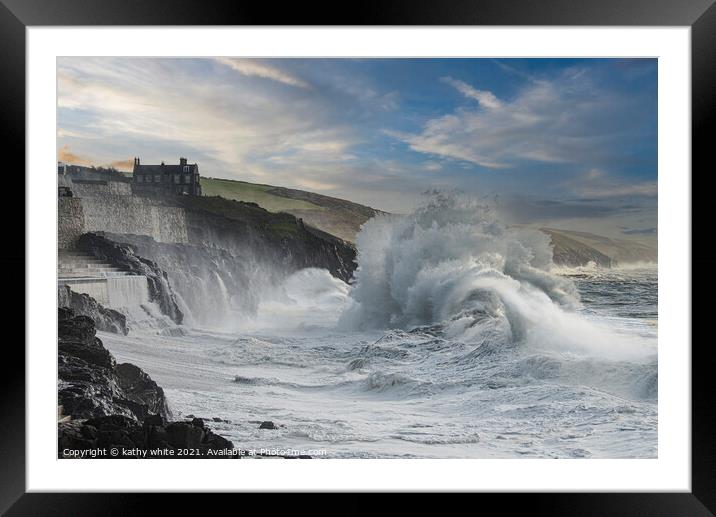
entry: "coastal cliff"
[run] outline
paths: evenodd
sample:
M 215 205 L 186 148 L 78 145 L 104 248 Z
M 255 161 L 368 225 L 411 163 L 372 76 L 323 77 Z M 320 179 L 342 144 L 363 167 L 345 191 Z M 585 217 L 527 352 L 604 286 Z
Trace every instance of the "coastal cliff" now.
M 171 200 L 163 199 L 162 204 L 172 203 L 183 212 L 187 242 L 161 242 L 149 235 L 126 233 L 95 232 L 82 234 L 78 240 L 78 249 L 131 273 L 147 276 L 151 301 L 156 302 L 162 312 L 178 323 L 225 327 L 235 321 L 235 314 L 251 314 L 256 310 L 262 293 L 295 271 L 310 267 L 326 269 L 335 277 L 347 283 L 351 279 L 355 266 L 355 248 L 347 242 L 307 225 L 290 214 L 269 212 L 253 203 L 246 203 L 215 197 L 179 196 Z
M 591 262 L 600 267 L 614 267 L 620 265 L 632 263 L 656 263 L 658 258 L 657 248 L 648 244 L 634 240 L 614 239 L 586 232 L 580 232 L 548 228 L 539 229 L 550 237 L 553 250 L 553 260 L 555 264 L 570 267 L 587 265 Z
M 235 253 L 248 254 L 267 263 L 282 267 L 288 272 L 307 267 L 326 268 L 332 275 L 348 283 L 355 269 L 355 250 L 354 246 L 336 237 L 307 225 L 299 218 L 287 213 L 272 213 L 255 204 L 225 199 L 221 197 L 204 197 L 184 196 L 177 198 L 176 202 L 186 210 L 188 242 L 194 246 L 219 247 Z
M 600 267 L 611 267 L 617 263 L 612 258 L 585 244 L 571 238 L 556 231 L 543 229 L 541 231 L 549 236 L 553 250 L 553 262 L 557 265 L 561 266 L 574 267 L 585 266 L 591 262 Z
M 354 242 L 361 227 L 366 221 L 383 212 L 379 210 L 347 200 L 306 191 L 270 185 L 251 183 L 242 181 L 202 177 L 202 187 L 205 195 L 222 197 L 226 199 L 256 203 L 272 212 L 284 212 L 301 219 L 311 226 L 349 242 Z

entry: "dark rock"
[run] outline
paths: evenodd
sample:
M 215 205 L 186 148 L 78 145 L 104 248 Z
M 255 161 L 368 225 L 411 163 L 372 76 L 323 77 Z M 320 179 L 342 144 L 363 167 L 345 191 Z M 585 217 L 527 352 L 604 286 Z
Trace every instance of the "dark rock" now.
M 96 429 L 96 439 L 97 447 L 124 447 L 129 448 L 140 447 L 144 442 L 144 434 L 141 428 L 134 419 L 119 415 L 110 415 L 102 417 L 90 419 L 84 422 L 84 425 Z
M 147 447 L 151 449 L 163 448 L 173 448 L 169 442 L 169 437 L 165 427 L 161 426 L 151 426 L 148 431 L 147 436 Z
M 264 421 L 260 424 L 259 429 L 268 429 L 273 430 L 279 428 L 271 421 Z
M 136 366 L 128 363 L 116 365 L 114 358 L 95 335 L 94 322 L 88 317 L 75 315 L 71 309 L 60 308 L 58 314 L 60 325 L 58 364 L 58 398 L 64 414 L 73 419 L 58 424 L 59 458 L 66 449 L 85 452 L 84 457 L 95 457 L 97 449 L 169 449 L 197 449 L 203 453 L 213 449 L 224 454 L 203 457 L 230 458 L 224 451 L 233 449 L 233 443 L 214 433 L 205 425 L 204 420 L 190 415 L 193 421 L 166 423 L 169 413 L 163 390 L 146 373 Z M 198 454 L 184 457 L 202 457 Z
M 98 330 L 126 335 L 128 331 L 125 315 L 112 309 L 106 308 L 89 295 L 72 291 L 68 285 L 58 286 L 58 306 L 71 308 L 76 315 L 83 315 L 89 317 L 94 321 L 95 325 Z
M 115 360 L 111 353 L 102 346 L 97 346 L 95 342 L 91 344 L 87 344 L 79 342 L 74 342 L 60 341 L 58 345 L 59 351 L 71 356 L 84 360 L 88 364 L 110 369 L 115 367 Z
M 98 434 L 97 429 L 89 425 L 85 425 L 81 427 L 81 433 L 84 438 L 91 440 L 96 440 L 98 436 Z
M 94 321 L 90 317 L 79 315 L 75 315 L 74 311 L 63 309 L 58 322 L 58 335 L 60 340 L 71 341 L 88 344 L 93 343 L 96 333 L 96 329 Z
M 101 448 L 122 447 L 133 448 L 144 442 L 141 429 L 135 421 L 130 418 L 119 415 L 104 416 L 83 421 L 79 420 L 58 424 L 59 437 L 58 441 L 60 458 L 66 449 L 89 451 Z
M 95 418 L 86 420 L 85 425 L 95 427 L 97 430 L 102 431 L 125 430 L 130 429 L 136 426 L 136 421 L 126 417 L 118 415 L 110 415 L 103 417 Z
M 63 414 L 76 418 L 89 418 L 117 414 L 133 417 L 135 416 L 126 406 L 118 402 L 122 400 L 122 393 L 112 369 L 88 362 L 81 358 L 69 353 L 64 345 L 60 350 L 58 358 L 58 372 L 59 376 L 58 393 L 59 404 L 63 406 Z M 72 352 L 80 349 L 77 345 L 68 350 Z
M 217 458 L 231 458 L 232 455 L 221 454 L 206 456 L 207 451 L 231 451 L 234 447 L 232 442 L 214 433 L 208 429 L 204 429 L 187 422 L 176 422 L 165 425 L 148 425 L 146 419 L 144 425 L 140 426 L 135 420 L 118 415 L 111 415 L 87 420 L 77 420 L 58 424 L 59 438 L 58 437 L 59 457 L 63 457 L 63 452 L 67 449 L 89 453 L 100 448 L 108 450 L 112 448 L 138 449 L 144 451 L 161 449 L 174 450 L 191 449 L 191 455 L 176 455 L 164 457 Z M 204 456 L 193 453 L 198 449 Z
M 59 457 L 63 457 L 63 452 L 65 449 L 78 450 L 89 450 L 97 447 L 96 429 L 90 430 L 90 427 L 79 421 L 71 421 L 58 424 L 58 445 Z
M 138 367 L 130 363 L 123 363 L 117 365 L 115 369 L 120 386 L 124 391 L 126 398 L 146 407 L 145 414 L 158 414 L 168 419 L 172 417 L 166 403 L 166 399 L 162 388 L 154 381 L 142 370 Z
M 59 378 L 58 393 L 59 402 L 63 407 L 64 414 L 76 419 L 93 418 L 114 415 L 130 418 L 139 424 L 148 414 L 158 414 L 169 419 L 169 412 L 163 390 L 144 372 L 134 365 L 126 364 L 117 366 L 114 358 L 95 335 L 94 322 L 87 316 L 75 316 L 73 311 L 61 308 L 59 312 L 58 369 Z
M 61 322 L 74 318 L 75 314 L 73 310 L 66 305 L 60 304 L 58 310 L 58 321 Z
M 143 425 L 146 426 L 162 426 L 166 425 L 166 421 L 162 416 L 158 414 L 150 415 L 144 418 Z
M 233 449 L 233 443 L 227 439 L 219 435 L 213 433 L 209 431 L 206 436 L 202 447 L 214 450 L 229 449 Z
M 171 445 L 178 448 L 198 448 L 204 438 L 204 430 L 200 427 L 193 425 L 193 423 L 181 422 L 174 422 L 167 425 L 166 430 L 168 436 L 168 440 Z

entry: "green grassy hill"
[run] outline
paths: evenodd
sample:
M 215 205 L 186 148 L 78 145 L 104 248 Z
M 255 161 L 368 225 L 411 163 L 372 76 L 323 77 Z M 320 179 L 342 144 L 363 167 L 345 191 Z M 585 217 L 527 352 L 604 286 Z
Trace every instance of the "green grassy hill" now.
M 256 203 L 267 210 L 274 212 L 296 210 L 321 210 L 321 207 L 307 201 L 279 196 L 272 193 L 273 186 L 237 181 L 202 177 L 201 180 L 202 191 L 205 196 L 220 196 L 226 199 L 230 199 Z
M 201 183 L 204 196 L 219 196 L 228 199 L 254 203 L 271 212 L 285 212 L 303 220 L 306 224 L 350 242 L 355 242 L 355 237 L 363 223 L 380 212 L 369 207 L 341 199 L 299 190 L 240 181 L 201 177 Z

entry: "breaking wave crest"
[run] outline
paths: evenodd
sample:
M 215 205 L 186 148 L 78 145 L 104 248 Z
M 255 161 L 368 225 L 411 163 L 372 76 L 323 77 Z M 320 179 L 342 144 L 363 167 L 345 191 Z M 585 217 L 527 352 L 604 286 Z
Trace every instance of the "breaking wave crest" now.
M 379 216 L 366 223 L 357 238 L 358 266 L 347 306 L 338 322 L 341 328 L 353 330 L 382 329 L 410 329 L 423 325 L 441 325 L 448 338 L 473 343 L 525 344 L 537 349 L 617 360 L 637 360 L 651 358 L 655 351 L 651 343 L 611 330 L 608 324 L 578 313 L 581 306 L 577 290 L 571 280 L 553 273 L 552 253 L 547 236 L 536 230 L 507 227 L 497 221 L 489 207 L 455 195 L 437 194 L 410 216 Z

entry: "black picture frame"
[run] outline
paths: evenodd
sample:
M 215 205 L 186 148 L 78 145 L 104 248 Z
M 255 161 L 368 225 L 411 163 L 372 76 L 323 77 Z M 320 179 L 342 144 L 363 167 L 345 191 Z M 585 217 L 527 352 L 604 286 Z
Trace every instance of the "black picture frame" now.
M 259 2 L 192 0 L 0 0 L 0 59 L 5 73 L 1 84 L 0 136 L 7 156 L 12 157 L 14 171 L 25 170 L 24 150 L 25 138 L 25 30 L 27 26 L 98 25 L 508 25 L 691 26 L 692 62 L 692 271 L 699 273 L 699 292 L 711 293 L 716 253 L 706 244 L 699 245 L 698 237 L 709 234 L 705 197 L 709 194 L 708 177 L 716 109 L 716 10 L 713 0 L 548 0 L 433 1 L 418 0 L 358 2 L 348 8 L 337 1 L 329 5 L 286 2 L 280 6 Z M 712 435 L 716 413 L 711 380 L 716 367 L 711 341 L 692 336 L 692 491 L 688 493 L 651 493 L 480 495 L 499 503 L 526 504 L 535 515 L 713 515 L 716 511 L 716 441 Z M 3 389 L 0 396 L 0 511 L 9 515 L 125 515 L 151 508 L 152 494 L 25 494 L 25 356 L 18 340 L 6 339 L 4 350 Z M 2 261 L 5 271 L 23 271 L 29 276 L 24 251 L 24 228 L 17 223 L 17 214 L 24 212 L 24 183 L 14 180 L 12 197 L 22 206 L 13 206 L 9 199 L 2 203 L 13 224 L 5 224 L 12 247 L 6 249 Z M 693 329 L 709 321 L 710 304 L 692 296 Z M 25 297 L 15 294 L 8 321 L 21 321 Z M 205 502 L 190 502 L 185 495 L 173 494 L 173 502 L 188 511 L 192 504 L 206 512 Z M 218 509 L 216 497 L 227 498 L 213 494 L 212 505 Z M 25 292 L 18 284 L 15 293 Z

